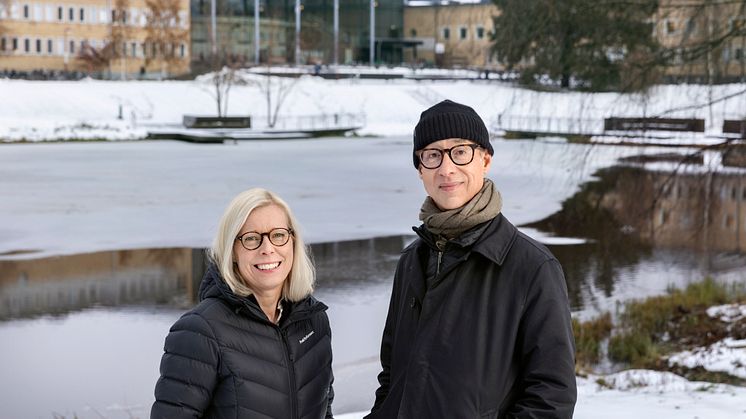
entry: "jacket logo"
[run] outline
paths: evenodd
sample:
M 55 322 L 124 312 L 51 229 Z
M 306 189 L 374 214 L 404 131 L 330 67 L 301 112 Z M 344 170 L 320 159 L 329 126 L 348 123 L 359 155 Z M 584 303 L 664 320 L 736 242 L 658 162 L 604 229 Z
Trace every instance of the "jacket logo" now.
M 312 331 L 310 332 L 299 340 L 299 343 L 302 344 L 310 337 L 316 332 Z

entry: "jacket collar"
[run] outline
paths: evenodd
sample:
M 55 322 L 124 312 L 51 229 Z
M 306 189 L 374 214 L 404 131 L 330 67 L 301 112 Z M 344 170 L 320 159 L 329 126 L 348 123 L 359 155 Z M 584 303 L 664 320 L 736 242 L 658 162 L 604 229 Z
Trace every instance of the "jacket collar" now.
M 238 312 L 244 311 L 261 320 L 269 322 L 261 310 L 256 300 L 253 296 L 243 297 L 236 295 L 222 278 L 217 267 L 214 263 L 210 263 L 200 284 L 199 299 L 201 301 L 208 298 L 216 298 L 225 302 L 233 311 Z M 311 295 L 302 300 L 295 302 L 284 301 L 284 311 L 283 318 L 280 323 L 284 324 L 305 318 L 319 311 L 325 311 L 328 307 Z
M 517 228 L 500 213 L 491 221 L 484 232 L 474 245 L 472 251 L 479 253 L 496 264 L 502 266 L 509 251 L 515 241 L 518 234 Z
M 471 250 L 480 254 L 498 265 L 502 265 L 517 235 L 518 229 L 501 214 L 498 214 L 495 218 L 466 232 L 461 236 L 449 241 L 462 247 L 467 247 L 471 245 Z M 437 250 L 436 241 L 435 236 L 423 225 L 413 228 L 425 245 Z

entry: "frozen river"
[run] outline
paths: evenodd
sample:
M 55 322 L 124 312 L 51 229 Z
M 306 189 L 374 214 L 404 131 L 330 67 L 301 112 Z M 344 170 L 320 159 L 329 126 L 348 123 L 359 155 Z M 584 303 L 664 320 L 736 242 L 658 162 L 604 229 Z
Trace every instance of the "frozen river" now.
M 46 296 L 40 304 L 67 298 L 74 286 L 92 292 L 92 299 L 77 292 L 70 307 L 5 318 L 0 324 L 0 389 L 4 398 L 2 417 L 23 418 L 62 416 L 122 418 L 147 417 L 166 330 L 187 307 L 184 287 L 153 286 L 160 294 L 154 300 L 142 296 L 143 271 L 124 271 L 114 279 L 96 278 L 98 282 L 114 281 L 113 300 L 97 301 L 95 296 L 107 294 L 87 276 L 71 274 L 57 283 L 37 283 L 25 276 L 1 276 L 23 265 L 58 260 L 60 256 L 125 249 L 203 248 L 208 245 L 225 204 L 237 193 L 255 185 L 275 190 L 291 204 L 313 246 L 319 269 L 318 297 L 327 304 L 334 333 L 335 412 L 365 411 L 372 404 L 379 342 L 398 250 L 409 240 L 424 193 L 411 159 L 411 138 L 383 137 L 197 145 L 169 141 L 102 143 L 0 145 L 0 304 L 8 304 L 10 296 L 34 290 Z M 621 156 L 640 153 L 641 149 L 527 141 L 494 141 L 495 154 L 490 175 L 503 194 L 505 215 L 517 225 L 532 222 L 553 214 L 597 168 L 610 166 Z M 652 249 L 619 265 L 607 284 L 594 281 L 600 264 L 593 243 L 557 238 L 526 228 L 527 232 L 552 245 L 552 249 L 576 275 L 567 278 L 575 315 L 593 314 L 628 298 L 660 293 L 669 285 L 702 278 L 702 261 L 687 252 Z

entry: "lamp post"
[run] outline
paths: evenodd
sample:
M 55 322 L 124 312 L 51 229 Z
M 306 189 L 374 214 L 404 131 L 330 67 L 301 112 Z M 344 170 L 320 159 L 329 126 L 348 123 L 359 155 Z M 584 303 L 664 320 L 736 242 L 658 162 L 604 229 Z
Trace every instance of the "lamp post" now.
M 301 0 L 295 0 L 295 59 L 296 65 L 301 65 L 301 55 L 300 40 L 301 18 Z
M 369 33 L 370 31 L 369 48 L 369 55 L 370 65 L 374 67 L 375 59 L 375 14 L 376 0 L 370 0 L 370 26 Z
M 339 0 L 334 0 L 333 10 L 334 18 L 334 29 L 333 27 L 334 32 L 333 51 L 333 64 L 338 65 L 339 36 Z
M 211 0 L 211 51 L 214 58 L 217 54 L 217 40 L 216 7 L 216 0 Z
M 260 22 L 259 18 L 260 10 L 260 0 L 254 0 L 254 54 L 254 61 L 255 65 L 258 65 L 260 61 Z

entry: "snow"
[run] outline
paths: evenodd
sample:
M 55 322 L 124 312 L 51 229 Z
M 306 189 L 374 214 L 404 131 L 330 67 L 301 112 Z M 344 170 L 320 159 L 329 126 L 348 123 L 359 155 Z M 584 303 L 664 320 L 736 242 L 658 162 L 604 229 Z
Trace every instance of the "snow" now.
M 541 92 L 518 88 L 508 83 L 480 80 L 438 81 L 346 79 L 331 81 L 305 74 L 293 85 L 280 111 L 281 117 L 348 113 L 365 116 L 367 124 L 358 134 L 383 136 L 410 135 L 421 111 L 445 98 L 468 104 L 480 114 L 493 132 L 499 132 L 498 119 L 510 117 L 555 118 L 560 120 L 601 122 L 605 116 L 657 116 L 706 119 L 706 130 L 702 139 L 681 141 L 685 144 L 701 142 L 720 133 L 723 119 L 742 119 L 746 108 L 746 94 L 737 94 L 746 88 L 744 84 L 709 86 L 692 85 L 656 86 L 645 95 L 637 94 L 565 92 Z M 148 128 L 180 124 L 183 115 L 214 115 L 216 106 L 208 76 L 196 81 L 103 81 L 88 79 L 81 81 L 33 81 L 0 79 L 0 138 L 4 141 L 39 141 L 63 139 L 73 137 L 123 139 L 142 138 Z M 245 70 L 242 75 L 248 83 L 234 86 L 230 90 L 228 115 L 252 115 L 254 123 L 262 124 L 267 114 L 266 96 L 261 93 L 260 85 L 266 81 L 264 77 Z M 273 78 L 275 85 L 291 82 Z M 708 98 L 713 98 L 714 104 L 705 107 Z M 357 71 L 341 67 L 334 71 Z M 272 68 L 279 73 L 283 68 Z
M 180 143 L 171 141 L 44 144 L 3 144 L 0 153 L 0 255 L 26 249 L 33 252 L 11 257 L 34 257 L 136 247 L 207 246 L 224 207 L 235 194 L 253 185 L 274 189 L 292 205 L 310 242 L 409 234 L 425 192 L 411 163 L 411 132 L 422 110 L 446 97 L 473 106 L 493 129 L 498 115 L 538 115 L 577 118 L 648 115 L 707 118 L 707 135 L 718 132 L 723 119 L 744 118 L 746 95 L 736 95 L 745 85 L 697 86 L 660 86 L 652 89 L 649 96 L 528 91 L 505 84 L 462 81 L 421 82 L 348 79 L 333 81 L 304 75 L 293 88 L 281 112 L 287 116 L 342 113 L 364 114 L 368 123 L 358 134 L 385 137 L 247 142 L 213 146 Z M 43 141 L 74 138 L 124 140 L 142 138 L 148 128 L 180 123 L 183 114 L 213 115 L 215 106 L 206 84 L 195 81 L 125 82 L 85 80 L 80 82 L 0 80 L 0 138 L 4 141 Z M 504 195 L 504 213 L 516 224 L 536 221 L 558 210 L 560 205 L 597 168 L 610 165 L 620 156 L 657 150 L 566 144 L 558 141 L 529 143 L 494 140 L 495 156 L 490 176 Z M 575 418 L 746 418 L 746 388 L 691 382 L 672 374 L 649 371 L 625 371 L 617 374 L 578 378 L 579 396 Z M 695 362 L 708 368 L 721 368 L 743 377 L 744 341 L 725 340 L 700 351 L 680 355 L 679 362 Z M 266 116 L 264 99 L 255 85 L 235 86 L 231 92 L 229 114 L 251 114 L 257 121 Z M 544 237 L 540 240 L 567 244 L 580 243 L 582 239 Z M 743 306 L 736 315 L 725 309 L 713 309 L 713 316 L 744 316 Z M 707 97 L 724 98 L 710 107 L 693 108 Z M 336 415 L 343 419 L 361 418 L 364 412 Z M 360 374 L 375 374 L 373 361 Z M 538 236 L 537 232 L 525 228 L 527 234 Z
M 731 375 L 746 379 L 746 339 L 726 338 L 705 348 L 697 348 L 693 350 L 683 351 L 673 355 L 669 359 L 669 365 L 681 365 L 689 368 L 702 367 L 706 370 L 717 372 L 725 372 Z M 746 304 L 728 304 L 708 308 L 707 313 L 710 317 L 717 318 L 726 323 L 741 321 L 746 317 Z

